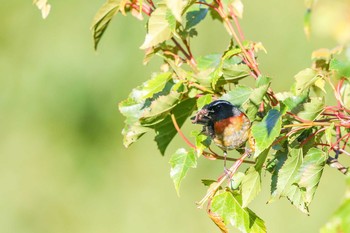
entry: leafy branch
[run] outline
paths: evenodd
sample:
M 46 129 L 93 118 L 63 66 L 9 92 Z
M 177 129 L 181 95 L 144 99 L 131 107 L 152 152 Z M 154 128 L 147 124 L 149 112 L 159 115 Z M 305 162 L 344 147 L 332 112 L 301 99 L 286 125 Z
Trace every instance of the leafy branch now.
M 286 197 L 295 207 L 305 213 L 309 213 L 309 206 L 314 196 L 326 165 L 335 168 L 347 176 L 349 170 L 338 161 L 339 156 L 350 156 L 348 143 L 350 136 L 350 61 L 345 52 L 348 48 L 345 43 L 333 49 L 320 49 L 313 52 L 311 67 L 302 70 L 294 76 L 295 83 L 288 91 L 275 93 L 270 87 L 272 80 L 260 70 L 256 57 L 258 52 L 265 49 L 260 42 L 247 41 L 240 23 L 243 13 L 243 5 L 241 0 L 179 0 L 154 1 L 128 0 L 108 0 L 97 13 L 93 21 L 92 28 L 95 48 L 97 48 L 103 34 L 114 16 L 119 13 L 123 15 L 130 14 L 140 20 L 147 18 L 147 31 L 143 44 L 139 47 L 145 51 L 144 65 L 148 63 L 154 56 L 158 56 L 163 62 L 161 69 L 153 74 L 151 78 L 132 90 L 128 98 L 119 104 L 119 110 L 126 117 L 124 131 L 124 145 L 128 147 L 149 131 L 154 130 L 156 134 L 155 140 L 162 155 L 176 134 L 180 136 L 188 149 L 180 148 L 170 157 L 171 175 L 178 193 L 183 179 L 191 168 L 196 168 L 198 159 L 221 160 L 226 159 L 210 149 L 211 138 L 195 130 L 191 133 L 192 141 L 182 132 L 181 127 L 188 118 L 197 110 L 217 99 L 227 100 L 244 111 L 253 124 L 250 129 L 255 150 L 252 158 L 240 148 L 236 150 L 242 155 L 237 159 L 228 157 L 227 161 L 235 161 L 228 171 L 212 181 L 203 182 L 209 187 L 207 193 L 198 204 L 201 208 L 207 202 L 207 213 L 222 232 L 228 232 L 227 225 L 231 224 L 243 232 L 266 232 L 265 222 L 247 207 L 259 193 L 262 185 L 261 174 L 264 170 L 272 173 L 270 202 Z M 191 39 L 199 34 L 195 28 L 207 17 L 219 20 L 231 38 L 226 50 L 220 53 L 197 56 L 191 51 Z M 311 20 L 316 2 L 307 0 L 304 29 L 308 36 L 311 32 Z M 335 216 L 344 216 L 344 209 L 350 208 L 347 200 Z M 333 223 L 333 228 L 328 226 L 324 229 L 344 229 L 346 224 Z M 243 85 L 241 81 L 250 78 L 256 81 L 252 86 Z M 243 162 L 251 165 L 245 172 L 239 171 Z M 335 104 L 327 105 L 332 102 L 326 92 L 331 90 Z

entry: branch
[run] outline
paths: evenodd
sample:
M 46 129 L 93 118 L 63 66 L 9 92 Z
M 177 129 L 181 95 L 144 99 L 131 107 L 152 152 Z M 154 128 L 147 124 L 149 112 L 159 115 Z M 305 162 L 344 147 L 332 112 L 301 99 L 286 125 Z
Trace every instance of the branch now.
M 345 175 L 347 175 L 348 171 L 348 168 L 344 167 L 338 160 L 332 157 L 329 157 L 327 160 L 327 164 L 331 167 L 335 168 Z

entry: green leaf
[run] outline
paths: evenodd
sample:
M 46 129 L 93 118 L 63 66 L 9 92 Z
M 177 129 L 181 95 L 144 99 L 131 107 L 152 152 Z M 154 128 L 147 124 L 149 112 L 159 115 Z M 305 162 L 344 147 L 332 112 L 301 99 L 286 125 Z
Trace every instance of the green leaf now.
M 296 75 L 295 74 L 296 86 L 296 95 L 299 95 L 306 90 L 307 90 L 314 85 L 320 79 L 322 79 L 322 77 L 314 70 L 310 68 L 308 68 L 301 71 Z
M 142 136 L 147 132 L 149 131 L 149 128 L 144 127 L 139 125 L 139 124 L 137 121 L 136 123 L 130 124 L 126 124 L 122 131 L 123 139 L 123 145 L 126 147 L 128 147 L 135 142 Z
M 316 119 L 323 110 L 324 108 L 324 99 L 322 98 L 316 97 L 312 97 L 311 99 L 310 97 L 310 102 L 304 103 L 303 105 L 299 105 L 299 107 L 293 109 L 295 110 L 291 111 L 296 114 L 302 119 L 312 121 Z
M 183 148 L 179 148 L 172 156 L 169 162 L 171 164 L 171 168 L 170 175 L 173 180 L 177 193 L 179 194 L 180 185 L 183 179 L 186 175 L 189 169 L 190 168 L 194 168 L 197 166 L 197 162 L 196 157 L 193 151 L 194 150 L 189 151 L 185 151 L 187 150 Z
M 302 70 L 295 75 L 294 77 L 296 81 L 295 89 L 296 95 L 298 95 L 312 87 L 317 80 L 321 78 L 316 70 L 315 70 L 311 68 L 307 68 L 303 70 Z
M 315 148 L 311 148 L 305 156 L 302 164 L 301 165 L 295 178 L 295 181 L 300 189 L 306 190 L 302 192 L 303 196 L 303 199 L 308 207 L 314 196 L 316 190 L 320 181 L 321 176 L 328 157 L 322 150 Z
M 166 149 L 169 144 L 175 136 L 177 132 L 174 126 L 170 115 L 167 115 L 164 120 L 157 124 L 151 126 L 155 131 L 156 133 L 155 140 L 160 151 L 163 156 L 164 154 Z M 181 127 L 185 121 L 192 113 L 195 109 L 196 100 L 194 99 L 186 99 L 174 107 L 171 112 L 175 117 L 179 127 Z
M 161 73 L 156 75 L 149 80 L 145 82 L 142 86 L 142 90 L 143 96 L 141 97 L 145 99 L 151 97 L 155 94 L 162 91 L 166 85 L 167 83 L 171 78 L 172 74 L 171 72 L 164 72 L 166 73 Z
M 332 139 L 333 135 L 331 134 L 333 134 L 334 126 L 334 122 L 332 122 L 330 126 L 329 125 L 325 131 L 325 134 L 326 140 L 329 145 L 332 145 Z
M 342 100 L 344 106 L 349 109 L 350 107 L 350 85 L 349 81 L 344 81 L 344 82 L 340 91 L 340 93 Z
M 350 78 L 350 62 L 349 60 L 345 61 L 342 61 L 338 59 L 333 58 L 330 63 L 330 70 L 332 70 L 336 71 L 338 79 L 339 78 L 346 77 L 346 78 Z
M 211 207 L 212 211 L 216 213 L 221 216 L 223 220 L 226 225 L 229 223 L 243 232 L 265 233 L 266 229 L 264 221 L 260 218 L 252 211 L 248 208 L 243 208 L 241 198 L 238 194 L 234 194 L 228 191 L 216 195 L 213 199 Z
M 249 98 L 253 91 L 253 89 L 247 86 L 236 85 L 233 89 L 222 96 L 221 99 L 226 100 L 237 106 L 241 106 L 249 100 Z
M 248 117 L 252 122 L 254 121 L 260 105 L 269 87 L 270 83 L 269 84 L 263 85 L 258 87 L 254 89 L 249 97 L 249 102 L 246 113 Z
M 242 205 L 243 207 L 247 207 L 250 202 L 256 197 L 261 190 L 261 178 L 260 174 L 261 173 L 256 170 L 255 171 L 255 167 L 250 167 L 247 171 L 242 181 L 241 191 L 242 193 Z
M 304 32 L 307 38 L 310 38 L 311 30 L 311 12 L 312 12 L 311 8 L 307 8 L 307 9 L 304 15 Z
M 209 104 L 211 101 L 212 103 L 212 95 L 210 94 L 206 94 L 208 95 L 204 95 L 198 98 L 197 101 L 197 108 L 200 109 L 204 107 L 202 106 Z
M 195 26 L 201 22 L 206 16 L 208 11 L 208 8 L 198 8 L 200 9 L 188 11 L 186 14 L 186 24 L 185 28 L 188 29 L 189 29 Z
M 144 127 L 142 127 L 138 121 L 138 120 L 141 115 L 141 110 L 143 106 L 143 103 L 139 103 L 130 97 L 129 98 L 119 103 L 119 111 L 126 117 L 124 130 L 123 128 L 122 133 L 123 137 L 124 135 L 123 141 L 124 147 L 128 147 L 133 143 L 139 139 L 144 133 L 148 131 L 148 129 Z M 134 89 L 132 93 L 136 93 L 138 89 Z
M 296 149 L 290 148 L 287 152 L 278 151 L 276 155 L 279 159 L 272 176 L 271 191 L 271 198 L 269 202 L 279 199 L 281 197 L 287 197 L 290 192 L 291 187 L 295 180 L 295 177 L 298 171 L 303 159 L 302 148 Z
M 250 75 L 250 69 L 247 65 L 243 64 L 232 64 L 224 63 L 222 69 L 224 79 L 227 80 L 227 81 L 240 79 L 246 77 Z
M 107 0 L 107 2 L 103 4 L 96 14 L 93 20 L 91 28 L 93 33 L 94 44 L 94 48 L 97 49 L 97 47 L 100 41 L 103 34 L 108 26 L 108 25 L 115 14 L 117 14 L 120 8 L 120 0 Z
M 299 106 L 305 102 L 307 102 L 306 101 L 308 97 L 308 93 L 306 92 L 305 92 L 300 95 L 296 96 L 292 95 L 292 93 L 290 93 L 290 96 L 289 96 L 283 100 L 283 104 L 287 106 L 290 111 L 291 111 L 295 110 L 293 109 Z
M 176 106 L 180 99 L 181 93 L 180 93 L 173 91 L 168 95 L 164 95 L 159 97 L 151 102 L 151 104 L 148 108 L 144 110 L 142 115 L 140 119 L 141 124 L 145 126 L 148 126 L 156 124 L 163 120 L 167 113 Z
M 276 109 L 271 109 L 263 119 L 262 121 L 252 126 L 252 134 L 256 142 L 256 152 L 254 153 L 258 154 L 270 146 L 276 138 L 276 137 L 280 135 L 282 121 L 281 118 L 281 113 Z
M 171 26 L 167 17 L 169 17 L 167 13 L 168 9 L 164 6 L 159 6 L 151 15 L 148 22 L 148 31 L 145 39 L 143 43 L 140 48 L 141 49 L 146 49 L 157 45 L 162 42 L 171 38 L 172 36 L 172 30 Z
M 215 68 L 220 64 L 221 58 L 221 54 L 211 54 L 203 56 L 197 58 L 198 69 L 203 70 L 210 69 L 210 68 L 214 69 Z
M 171 11 L 171 12 L 175 17 L 178 22 L 181 22 L 182 20 L 182 13 L 185 7 L 189 1 L 190 0 L 167 0 L 165 1 L 167 6 Z

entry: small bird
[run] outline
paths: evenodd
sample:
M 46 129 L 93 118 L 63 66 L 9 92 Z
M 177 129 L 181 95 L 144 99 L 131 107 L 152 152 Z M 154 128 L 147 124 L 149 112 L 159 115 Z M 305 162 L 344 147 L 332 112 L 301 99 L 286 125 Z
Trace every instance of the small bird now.
M 200 110 L 199 110 L 195 116 L 191 118 L 193 124 L 199 124 L 203 125 L 202 133 L 211 137 L 214 143 L 224 151 L 224 166 L 226 171 L 226 161 L 227 151 L 240 148 L 243 146 L 250 136 L 250 131 L 251 123 L 248 117 L 236 106 L 227 101 L 223 100 L 216 100 L 205 106 Z

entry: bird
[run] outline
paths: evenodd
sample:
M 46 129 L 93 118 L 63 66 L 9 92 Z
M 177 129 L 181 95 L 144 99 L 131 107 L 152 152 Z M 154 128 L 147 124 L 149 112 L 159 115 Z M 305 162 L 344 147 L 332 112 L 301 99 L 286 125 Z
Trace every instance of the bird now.
M 225 100 L 214 100 L 214 101 L 206 105 L 196 113 L 196 115 L 191 118 L 193 124 L 199 124 L 203 125 L 203 129 L 201 133 L 205 135 L 209 136 L 216 145 L 223 150 L 224 154 L 224 168 L 227 172 L 226 163 L 227 151 L 242 148 L 247 141 L 250 137 L 250 133 L 251 123 L 247 115 L 236 106 Z

